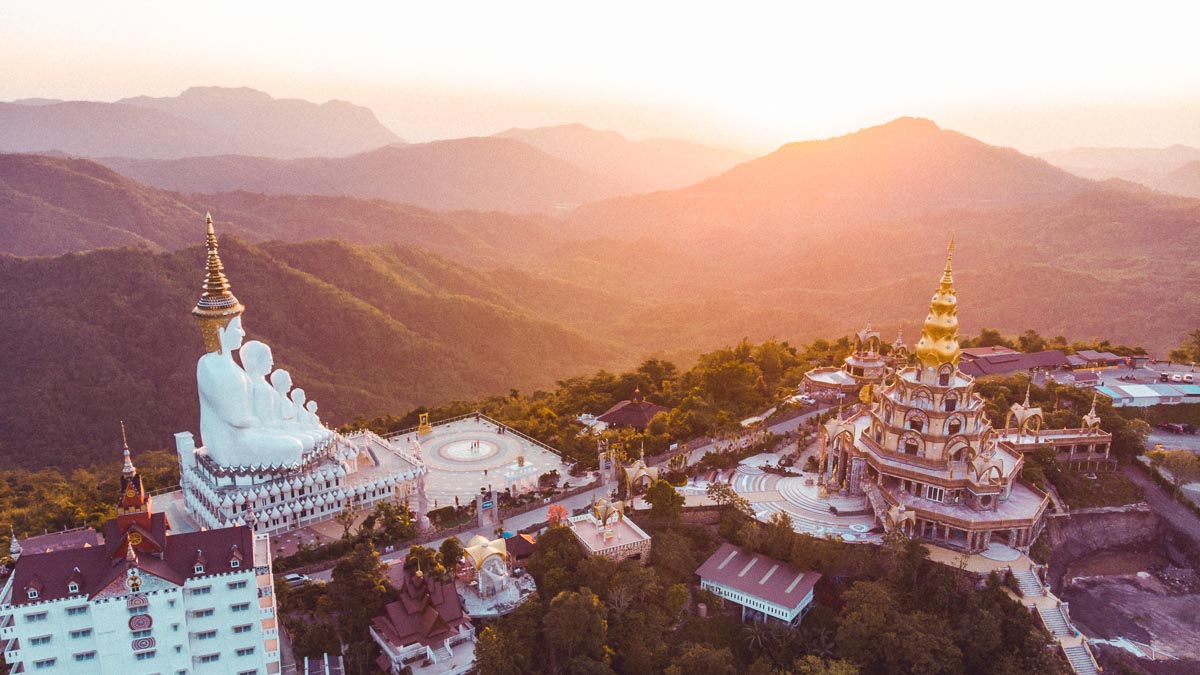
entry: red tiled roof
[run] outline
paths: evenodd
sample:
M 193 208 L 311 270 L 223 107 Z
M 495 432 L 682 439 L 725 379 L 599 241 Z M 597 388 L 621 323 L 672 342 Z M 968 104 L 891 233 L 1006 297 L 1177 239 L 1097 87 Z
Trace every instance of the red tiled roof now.
M 726 542 L 696 571 L 702 579 L 735 589 L 747 595 L 788 608 L 793 608 L 799 605 L 813 588 L 821 577 L 819 573 L 801 570 L 791 565 L 760 554 L 753 554 Z
M 106 537 L 103 546 L 90 546 L 21 555 L 14 569 L 13 604 L 18 605 L 69 597 L 68 586 L 73 579 L 79 583 L 81 597 L 90 596 L 102 590 L 125 573 L 125 553 L 128 547 L 127 535 L 116 530 L 115 519 L 105 524 Z M 156 543 L 153 552 L 144 552 L 142 543 L 137 546 L 138 567 L 147 573 L 181 585 L 189 578 L 215 575 L 235 571 L 230 565 L 231 553 L 235 544 L 240 551 L 253 550 L 253 532 L 247 527 L 241 526 L 166 536 L 164 515 L 155 512 L 150 533 L 163 532 L 161 550 Z M 195 574 L 193 566 L 197 550 L 204 551 L 209 561 L 203 574 Z M 44 586 L 37 600 L 28 600 L 27 589 L 35 578 Z
M 510 557 L 516 559 L 522 559 L 531 556 L 536 550 L 536 544 L 532 536 L 527 534 L 516 534 L 518 535 L 505 539 L 506 550 Z
M 616 404 L 603 414 L 597 417 L 597 420 L 604 422 L 611 426 L 626 426 L 640 429 L 644 429 L 652 418 L 659 412 L 669 412 L 667 408 L 642 400 L 625 400 Z
M 20 540 L 22 551 L 27 554 L 39 553 L 91 546 L 99 546 L 103 540 L 96 531 L 90 528 L 81 528 L 79 529 L 30 537 Z
M 459 627 L 470 620 L 463 610 L 453 582 L 442 582 L 407 572 L 400 590 L 400 599 L 385 606 L 385 614 L 374 619 L 372 623 L 383 637 L 398 647 L 419 643 L 429 646 L 442 641 L 458 632 Z
M 962 373 L 974 377 L 985 375 L 1009 373 L 1036 368 L 1056 368 L 1068 363 L 1068 357 L 1058 350 L 1047 350 L 1027 354 L 1016 352 L 987 355 L 979 355 L 969 360 L 965 360 L 961 363 L 959 368 Z

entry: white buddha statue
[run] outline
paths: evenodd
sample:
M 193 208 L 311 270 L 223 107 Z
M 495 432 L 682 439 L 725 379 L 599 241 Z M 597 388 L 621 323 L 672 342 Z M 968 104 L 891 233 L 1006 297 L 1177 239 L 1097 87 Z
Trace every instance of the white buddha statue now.
M 319 435 L 304 427 L 301 422 L 296 416 L 295 406 L 289 397 L 289 392 L 292 388 L 293 384 L 289 371 L 278 369 L 271 373 L 270 380 L 272 386 L 274 398 L 274 410 L 281 428 L 305 440 L 305 452 L 313 450 L 320 440 Z
M 239 314 L 217 329 L 218 350 L 207 352 L 197 363 L 197 380 L 200 403 L 200 432 L 209 457 L 219 464 L 225 466 L 268 465 L 289 465 L 300 460 L 303 449 L 301 440 L 266 426 L 254 413 L 251 377 L 233 360 L 233 352 L 241 348 L 244 332 Z
M 288 429 L 280 410 L 282 398 L 266 379 L 273 366 L 273 359 L 271 348 L 261 341 L 253 340 L 245 343 L 239 351 L 240 360 L 251 381 L 251 396 L 253 412 L 260 420 L 263 425 L 277 431 L 281 434 L 297 438 L 307 450 L 312 448 L 317 436 L 311 433 L 292 428 Z
M 303 389 L 296 387 L 290 393 L 290 398 L 293 404 L 295 422 L 302 429 L 309 431 L 314 431 L 319 434 L 320 442 L 327 440 L 333 435 L 327 431 L 320 427 L 305 406 L 306 402 L 306 394 Z
M 322 424 L 317 413 L 318 405 L 315 400 L 310 400 L 304 405 L 307 412 L 307 417 L 310 424 L 324 435 L 327 440 L 333 437 L 334 433 Z

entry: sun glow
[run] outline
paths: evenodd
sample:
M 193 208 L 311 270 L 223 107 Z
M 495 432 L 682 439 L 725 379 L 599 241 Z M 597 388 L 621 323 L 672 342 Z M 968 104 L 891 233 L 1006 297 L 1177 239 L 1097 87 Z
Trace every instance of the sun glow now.
M 138 94 L 173 95 L 192 84 L 249 85 L 274 94 L 321 101 L 341 97 L 371 107 L 402 136 L 416 140 L 494 132 L 506 127 L 575 122 L 620 129 L 632 136 L 682 136 L 762 150 L 793 139 L 827 136 L 901 115 L 928 115 L 967 131 L 986 126 L 985 140 L 1037 145 L 1036 128 L 982 121 L 979 112 L 1076 104 L 1109 105 L 1149 100 L 1189 103 L 1200 84 L 1200 52 L 1190 48 L 1200 6 L 1161 4 L 1132 13 L 1126 7 L 1076 3 L 1011 3 L 1002 7 L 956 3 L 828 5 L 765 3 L 699 6 L 687 3 L 444 3 L 343 5 L 280 3 L 123 3 L 117 16 L 112 5 L 78 2 L 18 3 L 0 7 L 0 99 L 40 96 L 109 100 Z

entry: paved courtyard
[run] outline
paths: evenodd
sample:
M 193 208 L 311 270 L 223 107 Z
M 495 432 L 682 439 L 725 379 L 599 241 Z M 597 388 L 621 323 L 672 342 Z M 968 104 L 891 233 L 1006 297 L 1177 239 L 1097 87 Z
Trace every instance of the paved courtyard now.
M 483 486 L 502 491 L 509 485 L 507 476 L 516 465 L 518 456 L 523 456 L 533 478 L 552 470 L 558 470 L 561 482 L 568 480 L 567 468 L 559 456 L 485 418 L 472 417 L 434 426 L 432 433 L 418 436 L 415 432 L 387 439 L 392 443 L 406 446 L 414 440 L 419 441 L 421 458 L 429 469 L 425 479 L 426 494 L 431 508 L 453 505 L 456 496 L 464 504 L 472 500 Z

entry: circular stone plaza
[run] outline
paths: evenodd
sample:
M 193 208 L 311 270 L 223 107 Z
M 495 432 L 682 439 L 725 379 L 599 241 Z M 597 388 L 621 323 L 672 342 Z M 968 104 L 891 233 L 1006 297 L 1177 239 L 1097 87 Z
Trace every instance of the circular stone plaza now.
M 453 505 L 456 497 L 465 505 L 479 493 L 481 488 L 491 488 L 502 493 L 506 488 L 518 493 L 537 487 L 538 476 L 557 470 L 560 482 L 567 480 L 567 468 L 558 454 L 541 444 L 484 416 L 472 414 L 462 418 L 436 423 L 424 434 L 413 430 L 390 436 L 388 441 L 399 446 L 419 444 L 420 458 L 429 469 L 425 479 L 425 493 L 431 508 Z

